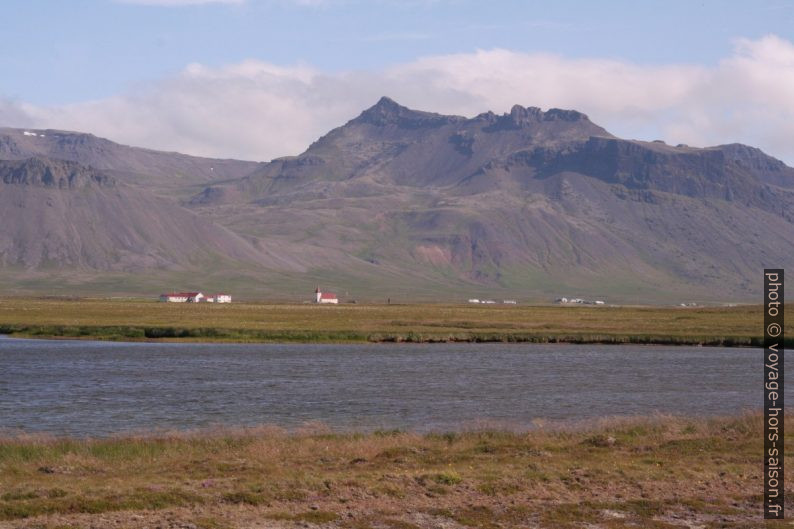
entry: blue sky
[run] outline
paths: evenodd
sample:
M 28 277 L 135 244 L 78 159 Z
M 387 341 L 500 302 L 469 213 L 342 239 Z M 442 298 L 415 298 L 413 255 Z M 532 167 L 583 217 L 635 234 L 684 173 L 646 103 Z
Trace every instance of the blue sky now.
M 756 38 L 772 33 L 794 41 L 794 2 L 674 1 L 555 2 L 458 0 L 328 1 L 249 0 L 245 2 L 167 6 L 152 0 L 150 5 L 107 0 L 5 0 L 3 5 L 6 16 L 0 20 L 0 46 L 7 51 L 0 55 L 3 95 L 42 104 L 65 103 L 108 96 L 146 81 L 169 75 L 196 61 L 213 67 L 253 58 L 280 65 L 307 63 L 325 70 L 374 69 L 424 56 L 498 48 L 529 52 L 550 52 L 572 57 L 611 57 L 647 64 L 676 63 L 713 64 L 730 51 L 735 37 Z
M 728 61 L 741 62 L 743 57 L 766 65 L 763 76 L 780 68 L 783 86 L 790 76 L 789 47 L 794 40 L 794 1 L 618 1 L 606 2 L 483 0 L 239 0 L 235 1 L 179 0 L 4 0 L 0 32 L 0 125 L 82 128 L 126 142 L 214 155 L 223 154 L 260 159 L 294 152 L 332 126 L 339 125 L 373 102 L 378 89 L 405 103 L 431 110 L 471 114 L 486 110 L 507 111 L 511 102 L 545 107 L 578 105 L 614 132 L 639 138 L 702 143 L 735 140 L 758 144 L 791 161 L 794 154 L 784 148 L 790 129 L 776 130 L 772 139 L 764 131 L 763 84 L 777 79 L 762 79 L 746 92 L 719 94 L 724 103 L 700 116 L 685 118 L 704 98 L 703 75 L 718 84 Z M 632 90 L 655 90 L 653 77 L 665 78 L 669 91 L 656 95 L 664 104 L 637 100 L 621 108 L 605 94 L 600 100 L 569 92 L 555 100 L 554 91 L 564 76 L 577 85 L 619 70 L 611 82 L 623 85 L 629 77 Z M 232 130 L 247 131 L 244 145 L 217 138 L 182 115 L 170 115 L 168 109 L 185 103 L 202 108 L 203 120 L 221 120 L 219 136 Z M 230 115 L 219 107 L 217 116 L 206 110 L 223 93 L 246 99 Z M 310 109 L 292 125 L 300 129 L 280 143 L 271 138 L 303 105 Z M 483 76 L 505 76 L 499 86 L 487 86 L 470 75 L 481 69 Z M 273 122 L 273 130 L 245 123 L 246 115 Z M 774 116 L 780 93 L 774 93 L 767 113 Z M 520 77 L 520 68 L 533 68 L 534 77 Z M 666 100 L 687 82 L 686 94 Z M 758 100 L 753 108 L 741 107 L 747 99 Z M 579 70 L 591 72 L 591 77 L 575 78 Z M 725 121 L 738 108 L 741 119 Z M 757 131 L 746 134 L 749 119 Z

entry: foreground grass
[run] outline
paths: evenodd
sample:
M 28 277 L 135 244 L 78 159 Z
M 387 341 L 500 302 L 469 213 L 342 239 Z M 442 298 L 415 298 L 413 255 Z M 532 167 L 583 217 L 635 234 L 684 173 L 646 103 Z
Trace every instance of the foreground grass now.
M 702 420 L 666 417 L 649 419 L 614 419 L 577 427 L 542 426 L 528 433 L 489 431 L 422 435 L 394 431 L 369 434 L 333 434 L 319 430 L 288 434 L 276 429 L 266 429 L 85 440 L 11 436 L 0 441 L 0 527 L 35 527 L 43 529 L 86 527 L 255 527 L 323 525 L 350 529 L 440 527 L 498 528 L 503 527 L 597 528 L 766 527 L 761 519 L 762 422 L 759 414 Z
M 161 340 L 259 342 L 446 342 L 450 341 L 692 344 L 754 346 L 761 344 L 762 314 L 761 305 L 723 308 L 598 307 L 439 305 L 342 305 L 338 306 L 245 304 L 218 305 L 206 304 L 172 304 L 138 301 L 13 299 L 0 299 L 0 334 L 34 337 L 52 337 L 121 340 Z

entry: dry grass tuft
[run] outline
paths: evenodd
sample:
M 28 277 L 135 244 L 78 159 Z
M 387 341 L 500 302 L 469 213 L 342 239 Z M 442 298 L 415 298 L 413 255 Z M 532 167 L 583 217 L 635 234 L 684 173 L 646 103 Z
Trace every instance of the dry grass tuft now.
M 732 417 L 692 418 L 682 417 L 610 418 L 573 424 L 549 423 L 527 432 L 488 430 L 425 434 L 394 431 L 366 434 L 330 432 L 322 427 L 289 434 L 276 428 L 151 433 L 102 439 L 75 439 L 16 434 L 0 440 L 0 527 L 183 527 L 176 522 L 212 529 L 238 527 L 305 526 L 404 529 L 422 527 L 475 528 L 534 527 L 762 527 L 759 515 L 761 417 L 755 413 Z

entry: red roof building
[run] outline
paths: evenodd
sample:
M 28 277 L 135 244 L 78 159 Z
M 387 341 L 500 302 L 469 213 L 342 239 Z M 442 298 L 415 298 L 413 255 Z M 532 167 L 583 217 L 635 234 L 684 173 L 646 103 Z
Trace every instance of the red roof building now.
M 335 294 L 326 292 L 322 292 L 318 286 L 315 292 L 315 302 L 323 304 L 339 304 L 338 298 Z

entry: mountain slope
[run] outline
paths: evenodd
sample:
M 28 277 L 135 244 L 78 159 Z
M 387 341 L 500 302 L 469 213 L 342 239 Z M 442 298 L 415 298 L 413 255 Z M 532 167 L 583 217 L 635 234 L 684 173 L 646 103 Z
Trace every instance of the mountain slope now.
M 524 108 L 516 105 L 508 115 L 497 116 L 489 112 L 471 119 L 414 111 L 401 106 L 387 98 L 382 98 L 378 103 L 344 126 L 332 131 L 310 146 L 305 153 L 297 157 L 277 159 L 246 178 L 249 191 L 279 191 L 315 179 L 327 180 L 372 179 L 382 184 L 436 187 L 455 183 L 493 160 L 505 157 L 530 144 L 551 147 L 597 136 L 611 137 L 605 130 L 590 122 L 585 115 L 577 112 L 553 109 L 545 113 L 536 108 Z
M 241 262 L 274 267 L 279 261 L 269 258 L 241 237 L 198 216 L 165 199 L 121 183 L 99 170 L 72 162 L 38 157 L 22 160 L 0 161 L 0 207 L 4 220 L 0 225 L 0 266 L 22 270 L 77 270 L 141 272 L 148 270 L 198 268 L 215 260 L 228 263 Z
M 759 285 L 761 267 L 791 265 L 794 240 L 794 170 L 756 149 L 736 144 L 703 149 L 618 139 L 576 111 L 514 107 L 508 115 L 485 113 L 471 119 L 413 111 L 384 98 L 357 118 L 321 138 L 299 156 L 275 160 L 242 179 L 206 188 L 192 199 L 191 206 L 240 231 L 272 239 L 309 242 L 317 248 L 338 248 L 383 271 L 397 269 L 441 282 L 458 279 L 478 291 L 549 295 L 574 291 L 641 301 L 692 294 L 721 299 L 750 299 Z
M 41 130 L 0 128 L 0 160 L 20 160 L 37 156 L 71 161 L 90 166 L 117 177 L 126 183 L 144 185 L 151 189 L 164 190 L 170 192 L 179 187 L 243 177 L 256 169 L 259 164 L 255 162 L 204 158 L 126 146 L 89 134 L 54 130 Z

